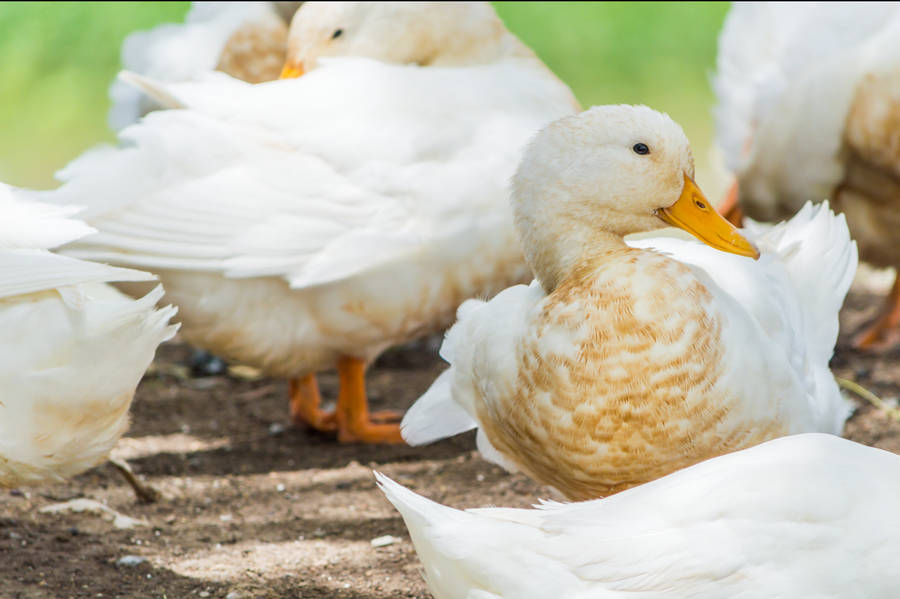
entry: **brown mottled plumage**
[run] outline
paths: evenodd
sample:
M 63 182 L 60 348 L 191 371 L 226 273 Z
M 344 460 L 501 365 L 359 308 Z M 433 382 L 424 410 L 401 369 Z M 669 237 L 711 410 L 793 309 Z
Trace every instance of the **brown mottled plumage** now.
M 558 489 L 571 500 L 583 500 L 607 495 L 657 478 L 691 464 L 787 434 L 809 431 L 839 432 L 848 411 L 826 366 L 837 336 L 837 312 L 856 267 L 856 251 L 841 217 L 808 207 L 795 220 L 758 239 L 764 254 L 759 261 L 734 255 L 741 248 L 721 244 L 719 222 L 704 199 L 691 192 L 693 164 L 686 138 L 675 122 L 645 107 L 605 106 L 556 121 L 534 138 L 514 178 L 512 201 L 527 258 L 537 278 L 534 284 L 509 288 L 490 301 L 464 303 L 441 351 L 452 365 L 408 412 L 402 424 L 404 439 L 418 445 L 477 426 L 479 447 L 487 458 Z M 660 228 L 658 214 L 672 214 L 684 202 L 696 208 L 696 221 L 684 221 L 686 230 L 732 254 L 678 239 L 655 238 L 626 243 L 622 236 Z M 812 266 L 830 264 L 830 275 L 807 282 Z M 647 146 L 650 152 L 636 152 L 636 141 Z

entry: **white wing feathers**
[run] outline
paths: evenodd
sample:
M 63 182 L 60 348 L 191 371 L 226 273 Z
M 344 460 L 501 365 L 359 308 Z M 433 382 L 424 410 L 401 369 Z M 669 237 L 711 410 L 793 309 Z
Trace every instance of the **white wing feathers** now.
M 89 262 L 70 257 L 57 255 L 45 250 L 13 249 L 15 250 L 0 250 L 0 298 L 9 297 L 80 284 L 119 281 L 146 281 L 156 279 L 150 273 Z
M 517 379 L 517 354 L 515 347 L 523 331 L 529 310 L 545 296 L 537 281 L 528 286 L 517 285 L 500 292 L 489 302 L 471 299 L 463 303 L 457 311 L 457 321 L 447 333 L 441 349 L 441 356 L 452 365 L 432 385 L 429 389 L 406 413 L 401 424 L 402 437 L 411 445 L 422 445 L 475 428 L 477 421 L 475 403 L 477 395 L 473 387 L 476 377 L 481 384 L 501 386 L 514 384 Z M 484 435 L 479 435 L 478 442 L 485 458 L 510 470 L 515 470 L 515 466 L 493 449 Z M 485 397 L 492 394 L 480 394 Z
M 85 283 L 94 283 L 114 281 L 142 281 L 155 279 L 151 274 L 133 270 L 113 267 L 103 264 L 86 262 L 54 254 L 47 250 L 91 234 L 96 230 L 71 216 L 81 210 L 78 206 L 55 205 L 24 199 L 30 193 L 16 190 L 0 182 L 0 212 L 4 216 L 0 221 L 0 298 L 8 297 Z
M 167 83 L 132 76 L 144 86 L 189 108 L 157 112 L 121 132 L 122 147 L 95 150 L 78 159 L 58 174 L 67 183 L 58 190 L 37 195 L 46 202 L 85 205 L 84 219 L 101 231 L 66 249 L 71 255 L 150 269 L 217 271 L 232 277 L 281 276 L 295 289 L 327 283 L 413 255 L 497 219 L 508 219 L 509 205 L 496 199 L 506 194 L 504 173 L 512 173 L 525 140 L 547 121 L 572 112 L 571 96 L 565 86 L 547 86 L 540 71 L 517 63 L 465 69 L 422 68 L 387 65 L 364 59 L 340 59 L 295 80 L 249 85 L 215 72 L 194 83 Z
M 62 206 L 25 201 L 16 196 L 16 192 L 10 186 L 0 183 L 0 213 L 4 214 L 0 222 L 0 249 L 11 248 L 51 249 L 84 236 L 95 231 L 84 222 L 70 217 L 81 210 L 78 206 Z
M 193 4 L 183 24 L 163 24 L 151 30 L 130 34 L 123 43 L 121 57 L 125 69 L 149 76 L 172 80 L 189 80 L 215 68 L 228 39 L 240 26 L 249 23 L 266 23 L 279 18 L 270 2 L 198 2 Z M 109 113 L 109 123 L 112 128 L 118 130 L 138 120 L 142 114 L 155 107 L 140 91 L 128 82 L 116 81 L 111 85 L 109 93 L 113 104 Z M 164 107 L 173 107 L 168 102 L 159 102 Z
M 898 62 L 898 33 L 900 29 L 900 10 L 892 3 L 848 3 L 734 3 L 719 37 L 716 76 L 713 83 L 718 102 L 715 110 L 717 138 L 730 171 L 740 173 L 751 166 L 781 187 L 769 191 L 789 199 L 825 197 L 843 174 L 838 153 L 841 146 L 844 123 L 858 83 L 865 74 Z
M 567 504 L 547 502 L 533 510 L 500 509 L 454 510 L 423 498 L 376 473 L 380 488 L 403 516 L 436 597 L 465 597 L 463 589 L 488 589 L 499 597 L 526 599 L 555 596 L 583 599 L 622 597 L 740 597 L 841 596 L 859 591 L 863 577 L 867 596 L 888 597 L 900 580 L 890 565 L 891 551 L 880 551 L 885 538 L 882 532 L 900 525 L 900 519 L 879 506 L 900 491 L 900 457 L 829 435 L 807 434 L 777 439 L 752 448 L 715 458 L 605 499 Z M 847 560 L 858 551 L 872 551 L 864 576 L 846 575 Z M 895 573 L 888 577 L 882 568 Z
M 461 406 L 452 399 L 453 367 L 443 372 L 431 385 L 427 391 L 417 400 L 404 416 L 401 427 L 403 439 L 410 445 L 415 446 L 422 445 L 462 433 L 477 427 L 477 423 L 473 419 Z
M 771 228 L 748 222 L 748 229 L 757 231 L 756 240 L 761 250 L 777 254 L 788 273 L 805 321 L 806 339 L 813 363 L 826 363 L 832 356 L 837 339 L 839 326 L 838 315 L 858 266 L 857 242 L 851 240 L 844 215 L 835 215 L 826 201 L 817 205 L 809 202 L 792 218 Z

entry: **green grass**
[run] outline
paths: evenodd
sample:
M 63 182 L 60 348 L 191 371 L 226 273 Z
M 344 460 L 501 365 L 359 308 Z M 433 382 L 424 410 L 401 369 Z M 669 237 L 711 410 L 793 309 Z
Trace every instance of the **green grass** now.
M 113 138 L 106 125 L 107 88 L 119 67 L 119 49 L 126 34 L 164 22 L 181 21 L 188 3 L 0 3 L 0 180 L 17 185 L 52 187 L 52 173 L 92 144 Z M 574 91 L 584 106 L 608 103 L 642 103 L 667 112 L 683 125 L 693 143 L 699 164 L 704 165 L 712 131 L 710 112 L 712 98 L 708 78 L 714 64 L 716 37 L 727 9 L 727 3 L 546 3 L 500 2 L 495 5 L 510 29 L 531 46 Z

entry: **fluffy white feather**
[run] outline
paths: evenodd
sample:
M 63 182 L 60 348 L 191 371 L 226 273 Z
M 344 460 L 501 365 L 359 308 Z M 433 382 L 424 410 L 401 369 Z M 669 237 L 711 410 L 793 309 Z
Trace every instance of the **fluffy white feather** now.
M 900 492 L 900 456 L 828 435 L 807 434 L 782 438 L 701 463 L 606 499 L 572 504 L 546 503 L 533 510 L 487 509 L 460 511 L 426 500 L 376 472 L 379 486 L 403 517 L 425 571 L 425 578 L 436 599 L 535 599 L 556 596 L 576 599 L 692 597 L 696 599 L 798 597 L 816 598 L 839 597 L 892 598 L 900 584 L 900 575 L 893 564 L 900 547 L 895 531 L 900 530 L 900 518 L 889 507 Z
M 718 101 L 715 111 L 717 143 L 722 148 L 728 168 L 740 178 L 742 196 L 753 199 L 754 213 L 768 220 L 787 212 L 774 210 L 776 204 L 784 204 L 793 213 L 807 200 L 819 201 L 830 196 L 844 174 L 844 158 L 841 154 L 848 112 L 860 82 L 867 76 L 900 68 L 900 11 L 895 3 L 788 3 L 759 3 L 734 3 L 720 35 L 714 86 Z
M 250 85 L 213 72 L 196 81 L 176 84 L 132 76 L 143 88 L 174 99 L 186 109 L 153 113 L 120 133 L 122 147 L 92 150 L 61 171 L 62 188 L 35 196 L 47 202 L 85 205 L 84 218 L 100 231 L 66 248 L 69 255 L 148 269 L 160 275 L 170 297 L 181 306 L 187 337 L 237 360 L 272 367 L 271 374 L 293 376 L 332 365 L 338 352 L 371 358 L 387 346 L 445 323 L 460 299 L 495 290 L 526 275 L 506 199 L 508 181 L 528 137 L 549 120 L 572 112 L 575 103 L 568 89 L 550 76 L 536 60 L 517 58 L 484 65 L 428 68 L 387 64 L 363 58 L 335 58 L 299 79 Z M 276 327 L 273 335 L 259 333 L 258 318 L 279 306 L 295 315 L 299 328 Z M 192 273 L 210 273 L 202 292 Z
M 0 208 L 5 226 L 0 231 L 0 325 L 4 340 L 0 354 L 0 486 L 14 486 L 58 481 L 101 463 L 128 426 L 128 411 L 136 386 L 153 357 L 157 346 L 175 333 L 177 327 L 168 325 L 175 308 L 154 309 L 163 292 L 159 286 L 139 300 L 128 298 L 104 283 L 108 281 L 146 281 L 155 278 L 147 273 L 88 262 L 53 254 L 44 249 L 88 234 L 94 230 L 69 216 L 74 210 L 18 199 L 5 187 L 0 189 Z
M 194 2 L 183 23 L 160 25 L 150 30 L 131 34 L 123 42 L 121 57 L 123 68 L 151 77 L 174 81 L 188 80 L 215 68 L 230 36 L 241 27 L 256 24 L 265 26 L 282 20 L 272 2 Z M 117 130 L 135 122 L 148 111 L 159 106 L 172 108 L 169 102 L 150 102 L 138 88 L 121 81 L 115 81 L 110 88 L 111 107 L 108 120 L 111 127 Z

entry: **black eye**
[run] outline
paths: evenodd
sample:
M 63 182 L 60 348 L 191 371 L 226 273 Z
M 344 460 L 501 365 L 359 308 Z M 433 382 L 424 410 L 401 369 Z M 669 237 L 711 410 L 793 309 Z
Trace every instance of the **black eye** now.
M 651 153 L 647 145 L 643 143 L 637 143 L 632 148 L 634 152 L 640 155 L 645 155 Z
M 331 39 L 335 39 L 341 36 L 343 32 L 343 30 L 341 29 L 336 29 L 331 37 Z

